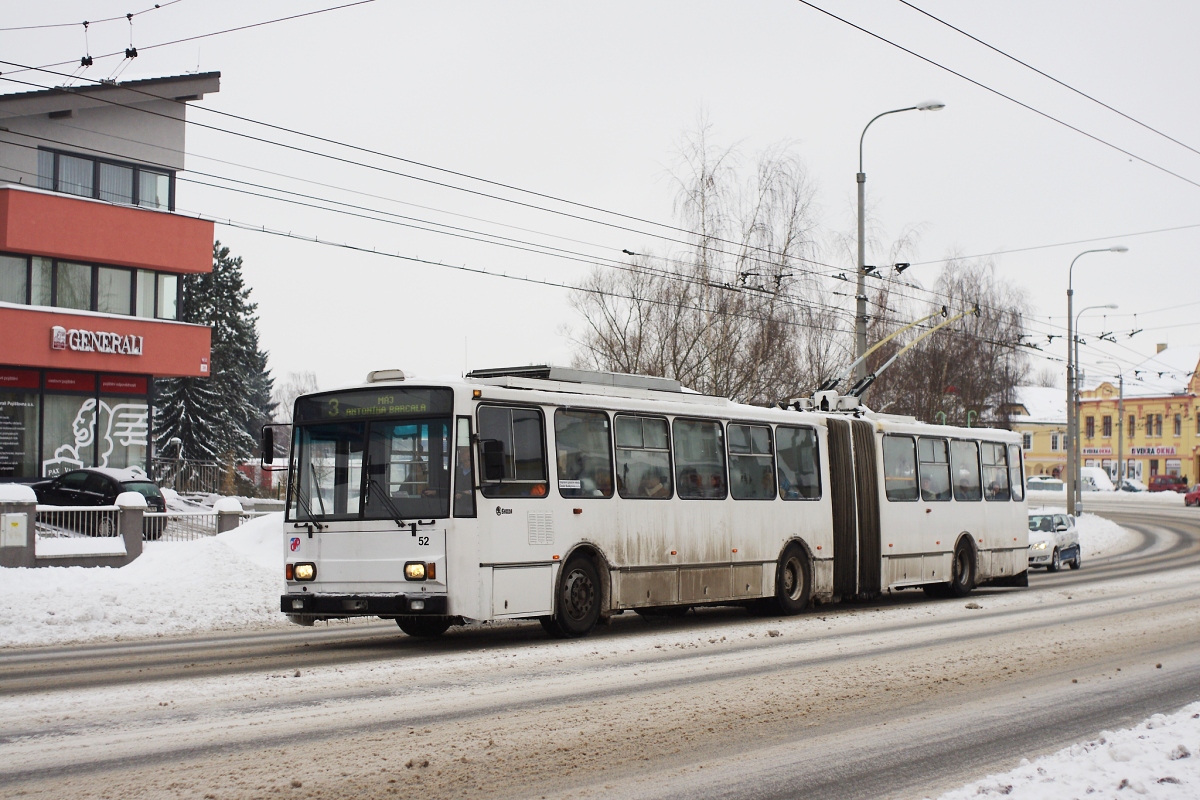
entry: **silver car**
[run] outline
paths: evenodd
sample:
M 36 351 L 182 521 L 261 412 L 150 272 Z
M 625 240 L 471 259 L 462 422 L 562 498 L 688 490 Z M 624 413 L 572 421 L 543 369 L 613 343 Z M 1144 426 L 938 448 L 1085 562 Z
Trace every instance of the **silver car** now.
M 1052 573 L 1061 569 L 1064 563 L 1068 563 L 1072 569 L 1079 569 L 1082 564 L 1081 546 L 1074 518 L 1062 511 L 1042 510 L 1038 511 L 1030 510 L 1029 515 L 1029 550 L 1028 567 L 1044 567 Z

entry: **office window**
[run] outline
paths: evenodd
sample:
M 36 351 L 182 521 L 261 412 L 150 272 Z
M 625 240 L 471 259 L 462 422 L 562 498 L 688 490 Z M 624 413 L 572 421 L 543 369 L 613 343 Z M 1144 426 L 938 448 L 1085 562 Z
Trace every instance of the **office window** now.
M 1050 439 L 1050 451 L 1058 451 L 1060 442 L 1060 434 L 1056 433 L 1052 433 Z
M 58 158 L 57 181 L 57 191 L 87 197 L 94 197 L 94 162 L 90 159 L 60 154 Z
M 100 181 L 99 190 L 99 199 L 116 203 L 133 204 L 134 170 L 130 167 L 104 163 L 99 163 L 99 170 Z
M 1032 433 L 1022 433 L 1022 449 L 1027 451 L 1032 449 L 1033 445 L 1033 437 Z
M 156 316 L 160 319 L 177 320 L 177 305 L 178 277 L 175 275 L 159 273 L 158 278 L 157 301 L 157 311 Z
M 1145 437 L 1152 437 L 1154 428 L 1153 417 L 1152 413 L 1146 416 L 1145 427 Z
M 135 316 L 153 318 L 155 313 L 155 299 L 156 277 L 154 272 L 147 270 L 137 270 L 136 277 L 135 302 Z
M 1128 428 L 1127 435 L 1132 439 L 1136 432 L 1136 417 L 1133 415 L 1128 415 Z
M 1155 437 L 1162 437 L 1163 433 L 1162 432 L 1163 419 L 1161 414 L 1156 414 L 1154 422 L 1155 422 Z
M 163 173 L 155 172 L 144 169 L 139 169 L 139 189 L 138 204 L 142 206 L 166 210 L 169 206 L 169 198 L 170 176 Z
M 38 150 L 38 166 L 37 185 L 39 189 L 53 191 L 54 187 L 54 155 L 51 151 Z
M 52 306 L 53 267 L 53 261 L 48 258 L 34 256 L 32 260 L 30 298 L 30 304 L 40 306 Z
M 28 260 L 24 257 L 0 255 L 0 302 L 23 304 L 27 302 L 28 282 Z
M 56 264 L 55 277 L 55 296 L 54 303 L 56 307 L 91 310 L 92 267 L 88 265 L 61 261 Z
M 106 267 L 99 267 L 97 271 L 97 303 L 96 310 L 100 312 L 126 315 L 130 314 L 132 282 L 132 271 L 127 269 Z
M 1085 437 L 1090 439 L 1094 437 L 1095 433 L 1095 419 L 1091 416 L 1087 416 L 1085 419 Z
M 1174 417 L 1173 435 L 1179 438 L 1182 434 L 1182 419 L 1181 414 L 1176 413 Z
M 1102 419 L 1102 436 L 1109 439 L 1112 435 L 1112 417 L 1109 415 L 1105 415 Z

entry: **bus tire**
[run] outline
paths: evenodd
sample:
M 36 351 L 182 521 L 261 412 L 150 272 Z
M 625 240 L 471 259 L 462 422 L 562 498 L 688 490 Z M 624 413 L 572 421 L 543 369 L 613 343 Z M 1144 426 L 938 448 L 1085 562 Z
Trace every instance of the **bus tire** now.
M 949 583 L 945 584 L 947 593 L 952 597 L 966 597 L 975 587 L 975 559 L 973 549 L 968 540 L 963 537 L 955 547 L 951 569 L 951 579 Z
M 781 556 L 776 572 L 776 584 L 775 601 L 778 611 L 786 615 L 797 615 L 809 605 L 812 589 L 811 568 L 807 553 L 800 544 L 793 542 L 787 546 Z
M 577 556 L 569 560 L 563 567 L 555 597 L 553 615 L 539 618 L 543 628 L 554 638 L 576 638 L 588 635 L 598 622 L 602 596 L 599 576 L 595 566 L 589 558 Z
M 450 618 L 441 616 L 402 617 L 395 619 L 399 627 L 407 636 L 425 638 L 435 638 L 443 634 L 450 626 Z

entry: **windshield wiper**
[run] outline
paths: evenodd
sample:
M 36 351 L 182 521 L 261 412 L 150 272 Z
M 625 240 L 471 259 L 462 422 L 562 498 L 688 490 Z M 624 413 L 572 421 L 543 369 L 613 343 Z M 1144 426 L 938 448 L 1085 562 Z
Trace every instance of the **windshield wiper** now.
M 314 525 L 319 531 L 323 526 L 314 520 L 315 516 L 308 501 L 299 488 L 299 479 L 292 488 L 292 494 L 298 502 L 302 511 L 308 516 L 308 521 L 303 523 L 299 522 L 294 523 L 297 527 L 302 524 L 309 525 Z
M 364 471 L 366 475 L 368 489 L 368 502 L 371 490 L 375 490 L 386 505 L 392 516 L 393 520 L 399 528 L 404 528 L 404 523 L 398 509 L 381 485 L 378 484 L 371 474 L 369 457 L 364 459 Z

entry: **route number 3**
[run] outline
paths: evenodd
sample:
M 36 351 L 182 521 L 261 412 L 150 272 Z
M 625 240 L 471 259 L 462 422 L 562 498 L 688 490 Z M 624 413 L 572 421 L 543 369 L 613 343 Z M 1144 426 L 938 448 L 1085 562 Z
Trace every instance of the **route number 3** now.
M 426 536 L 418 537 L 418 544 L 421 546 L 429 546 L 430 537 Z

